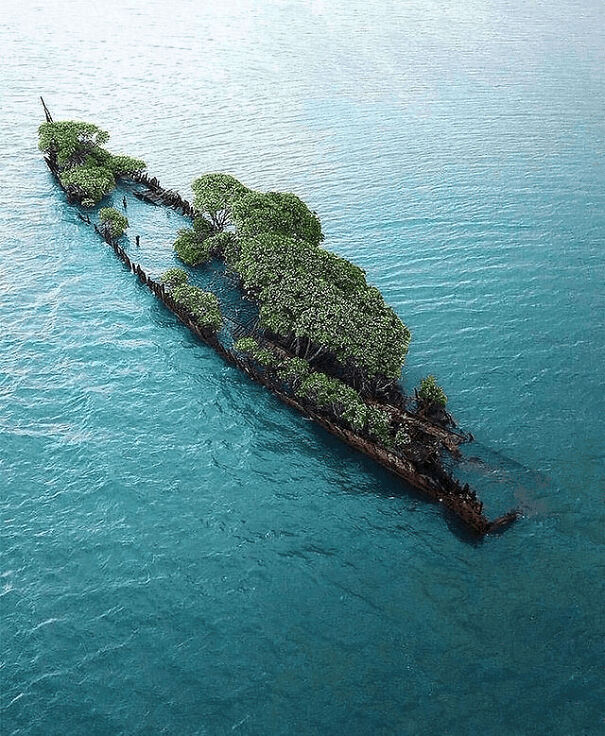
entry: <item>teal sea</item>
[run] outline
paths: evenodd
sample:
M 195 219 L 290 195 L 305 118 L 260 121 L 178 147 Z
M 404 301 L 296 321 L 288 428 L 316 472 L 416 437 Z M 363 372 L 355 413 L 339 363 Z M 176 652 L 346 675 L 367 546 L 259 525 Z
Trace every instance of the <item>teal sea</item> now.
M 601 0 L 367 0 L 79 1 L 5 0 L 0 6 L 0 618 L 0 733 L 4 736 L 238 736 L 426 736 L 591 736 L 603 733 L 604 398 L 605 316 L 605 7 Z M 414 334 L 403 382 L 410 389 L 429 371 L 439 377 L 458 422 L 476 436 L 473 480 L 491 513 L 519 505 L 524 517 L 506 533 L 473 543 L 447 515 L 289 409 L 200 344 L 134 279 L 64 200 L 37 152 L 42 94 L 56 117 L 91 120 L 112 132 L 109 149 L 143 158 L 162 183 L 190 198 L 190 181 L 204 171 L 230 171 L 250 187 L 299 193 L 321 217 L 328 248 L 360 264 Z M 153 274 L 173 262 L 170 246 L 181 217 L 131 201 L 129 212 L 143 240 L 137 258 Z

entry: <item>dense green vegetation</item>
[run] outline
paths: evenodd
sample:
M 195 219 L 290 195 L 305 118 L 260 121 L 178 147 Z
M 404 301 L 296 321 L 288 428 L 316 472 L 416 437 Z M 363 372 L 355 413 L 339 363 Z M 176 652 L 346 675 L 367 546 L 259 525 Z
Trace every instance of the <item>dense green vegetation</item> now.
M 128 220 L 125 215 L 114 208 L 101 208 L 99 211 L 99 218 L 103 228 L 113 239 L 118 238 L 125 232 L 129 225 Z
M 234 349 L 262 367 L 268 383 L 296 397 L 305 407 L 386 447 L 405 452 L 414 440 L 402 427 L 401 413 L 387 403 L 401 374 L 411 334 L 392 309 L 386 305 L 380 291 L 367 283 L 364 270 L 320 246 L 324 239 L 319 218 L 298 196 L 288 193 L 252 191 L 228 174 L 210 173 L 193 181 L 195 216 L 191 228 L 179 230 L 173 247 L 179 259 L 193 268 L 219 255 L 239 278 L 244 294 L 258 305 L 260 327 L 266 331 L 262 344 L 251 336 L 236 341 Z M 115 187 L 116 179 L 145 169 L 145 162 L 125 156 L 114 156 L 103 148 L 110 135 L 90 123 L 65 121 L 40 125 L 39 146 L 57 168 L 62 185 L 85 205 L 94 205 Z M 200 327 L 216 332 L 224 325 L 217 296 L 190 284 L 185 270 L 172 267 L 161 278 L 175 301 L 184 308 Z M 448 398 L 431 374 L 422 381 L 416 393 L 421 409 L 442 409 Z M 102 230 L 113 239 L 120 237 L 129 225 L 126 215 L 111 206 L 98 211 Z
M 209 173 L 198 178 L 191 184 L 194 195 L 194 205 L 196 209 L 207 216 L 215 230 L 221 230 L 231 223 L 231 209 L 234 201 L 248 192 L 249 190 L 235 178 L 227 174 L 219 173 Z
M 367 285 L 363 271 L 346 260 L 306 242 L 270 233 L 239 239 L 239 256 L 233 267 L 241 276 L 244 288 L 259 302 L 262 326 L 285 338 L 293 352 L 307 359 L 334 358 L 339 362 L 342 376 L 361 388 L 367 388 L 381 381 L 399 379 L 411 335 L 392 310 L 386 306 L 379 290 Z
M 223 320 L 218 299 L 213 293 L 204 291 L 197 287 L 187 284 L 188 276 L 184 269 L 172 268 L 163 274 L 160 280 L 169 287 L 174 300 L 188 311 L 200 327 L 208 328 L 216 332 L 223 326 Z
M 102 147 L 109 140 L 109 133 L 90 123 L 74 121 L 44 122 L 39 128 L 39 149 L 54 159 L 59 168 L 61 184 L 85 206 L 92 206 L 97 203 L 115 187 L 117 177 L 124 176 L 143 170 L 146 166 L 142 160 L 120 155 L 116 157 Z
M 310 400 L 316 407 L 328 411 L 335 416 L 342 419 L 355 430 L 361 430 L 366 423 L 368 407 L 363 401 L 356 390 L 337 379 L 320 372 L 311 372 L 302 382 L 295 392 L 297 396 Z
M 281 363 L 279 356 L 273 351 L 261 346 L 256 339 L 249 337 L 239 339 L 235 344 L 236 350 L 246 353 L 262 366 L 277 368 Z
M 387 411 L 366 402 L 355 389 L 338 379 L 319 371 L 313 371 L 308 362 L 303 359 L 276 353 L 274 349 L 261 346 L 255 338 L 246 337 L 236 341 L 235 349 L 248 355 L 261 365 L 273 372 L 288 385 L 297 398 L 312 405 L 314 410 L 322 412 L 346 426 L 357 432 L 364 432 L 370 437 L 386 447 L 392 447 L 396 441 L 390 415 Z
M 316 246 L 324 239 L 319 219 L 315 213 L 311 212 L 304 202 L 294 194 L 273 192 L 265 193 L 250 191 L 244 195 L 235 199 L 232 204 L 232 214 L 234 223 L 240 236 L 254 236 L 269 232 L 287 237 L 299 239 Z
M 175 287 L 172 291 L 172 295 L 176 302 L 180 304 L 188 310 L 201 327 L 208 327 L 217 332 L 222 327 L 223 321 L 218 300 L 214 294 L 210 292 L 206 292 L 198 287 L 182 284 Z
M 162 275 L 160 280 L 165 284 L 170 287 L 175 287 L 179 285 L 185 284 L 188 280 L 188 276 L 187 272 L 182 269 L 176 268 L 172 268 L 167 271 Z
M 208 245 L 208 239 L 203 239 L 199 237 L 193 229 L 180 229 L 177 234 L 177 237 L 174 243 L 174 249 L 178 257 L 186 264 L 192 266 L 200 265 L 208 261 L 211 257 L 211 251 Z
M 220 252 L 230 268 L 240 276 L 243 288 L 259 305 L 261 326 L 275 335 L 297 356 L 312 361 L 366 394 L 379 393 L 399 379 L 410 340 L 410 332 L 384 300 L 378 289 L 367 284 L 364 271 L 348 261 L 320 247 L 323 237 L 319 218 L 295 194 L 251 191 L 229 175 L 209 174 L 193 182 L 196 208 L 217 230 L 233 224 L 236 232 L 221 232 L 208 238 L 205 232 L 188 231 L 177 239 L 174 248 L 181 259 L 192 266 Z
M 421 381 L 420 386 L 417 392 L 418 397 L 421 401 L 429 406 L 445 407 L 447 403 L 447 397 L 442 388 L 438 385 L 434 376 L 433 375 L 429 375 Z
M 355 430 L 363 432 L 386 446 L 404 446 L 410 437 L 396 432 L 390 413 L 368 399 L 394 386 L 400 377 L 410 340 L 410 332 L 384 300 L 378 289 L 368 284 L 364 270 L 320 246 L 324 239 L 319 218 L 299 197 L 291 193 L 253 191 L 229 174 L 213 173 L 198 177 L 192 184 L 196 214 L 191 228 L 179 230 L 174 246 L 177 256 L 189 266 L 199 266 L 218 254 L 239 277 L 245 294 L 258 304 L 260 324 L 289 354 L 264 347 L 251 337 L 237 341 L 236 347 L 284 383 L 300 399 Z M 62 185 L 85 205 L 95 204 L 114 188 L 117 178 L 145 169 L 144 161 L 110 154 L 104 147 L 110 135 L 91 123 L 65 121 L 40 125 L 38 146 L 57 164 Z M 188 284 L 186 271 L 171 268 L 162 278 L 174 297 L 201 326 L 217 331 L 223 323 L 217 296 Z M 128 218 L 113 208 L 103 208 L 98 215 L 104 229 L 115 239 L 128 228 Z M 418 400 L 428 406 L 445 406 L 447 398 L 432 376 L 425 378 L 418 391 Z
M 215 232 L 209 221 L 202 217 L 196 217 L 192 228 L 180 229 L 177 234 L 177 238 L 174 243 L 174 249 L 177 256 L 186 264 L 192 266 L 200 265 L 206 262 L 216 255 L 226 255 L 233 246 L 235 241 L 234 233 L 224 232 Z

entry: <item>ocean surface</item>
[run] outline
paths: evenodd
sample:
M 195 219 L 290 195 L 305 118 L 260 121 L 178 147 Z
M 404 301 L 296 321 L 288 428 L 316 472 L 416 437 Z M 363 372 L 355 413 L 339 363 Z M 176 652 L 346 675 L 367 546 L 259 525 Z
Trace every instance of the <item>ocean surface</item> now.
M 0 617 L 1 736 L 242 735 L 592 736 L 605 731 L 603 678 L 604 446 L 605 282 L 605 7 L 601 0 L 228 1 L 106 0 L 102 3 L 4 0 L 0 7 Z M 473 543 L 452 518 L 287 408 L 198 343 L 126 270 L 65 201 L 36 150 L 42 94 L 55 117 L 90 120 L 111 131 L 110 150 L 144 158 L 163 184 L 189 197 L 192 178 L 207 171 L 228 171 L 253 188 L 295 191 L 320 214 L 328 248 L 360 264 L 414 334 L 403 382 L 410 389 L 428 372 L 438 376 L 460 425 L 477 437 L 469 451 L 485 463 L 466 463 L 491 514 L 519 505 L 525 516 L 506 533 Z M 140 261 L 153 273 L 173 262 L 171 243 L 182 217 L 132 203 L 129 211 L 141 236 Z

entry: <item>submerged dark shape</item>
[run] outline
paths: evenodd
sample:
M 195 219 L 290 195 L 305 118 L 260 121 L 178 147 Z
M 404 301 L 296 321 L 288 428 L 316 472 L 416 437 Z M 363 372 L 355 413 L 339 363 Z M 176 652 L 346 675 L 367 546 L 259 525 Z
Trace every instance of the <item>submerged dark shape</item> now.
M 457 430 L 445 408 L 445 395 L 430 377 L 421 389 L 420 398 L 412 408 L 397 383 L 409 341 L 409 331 L 383 300 L 379 291 L 366 283 L 362 269 L 319 247 L 323 238 L 318 218 L 294 195 L 253 193 L 234 179 L 215 175 L 197 180 L 196 204 L 209 203 L 213 209 L 207 216 L 174 192 L 164 190 L 157 180 L 136 169 L 122 175 L 143 186 L 134 196 L 152 204 L 172 207 L 193 219 L 193 229 L 180 232 L 176 253 L 191 266 L 219 256 L 237 275 L 244 292 L 260 306 L 260 328 L 252 329 L 221 314 L 215 295 L 186 284 L 187 274 L 174 268 L 164 275 L 163 284 L 150 278 L 118 242 L 127 218 L 114 210 L 104 210 L 105 225 L 94 229 L 109 244 L 123 263 L 201 340 L 284 402 L 453 512 L 470 529 L 480 536 L 506 527 L 519 516 L 516 510 L 490 522 L 473 490 L 457 481 L 443 464 L 443 457 L 457 458 L 460 445 L 471 438 Z M 55 157 L 48 155 L 44 158 L 57 181 L 76 202 Z M 220 230 L 232 218 L 244 233 L 240 235 Z M 230 348 L 218 333 L 227 328 L 237 342 Z M 42 100 L 48 123 L 55 124 Z M 220 189 L 216 198 L 212 186 L 218 182 Z M 261 213 L 269 218 L 265 232 Z M 321 307 L 319 320 L 313 313 L 315 307 Z M 367 353 L 360 349 L 369 342 Z

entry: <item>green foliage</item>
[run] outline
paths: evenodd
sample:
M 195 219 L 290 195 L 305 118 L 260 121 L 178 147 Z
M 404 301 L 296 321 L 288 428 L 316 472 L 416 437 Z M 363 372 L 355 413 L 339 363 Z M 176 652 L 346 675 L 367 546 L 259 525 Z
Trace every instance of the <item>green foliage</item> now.
M 401 428 L 395 433 L 394 443 L 396 447 L 404 449 L 411 444 L 411 438 L 408 432 Z
M 276 367 L 279 361 L 275 354 L 270 350 L 263 348 L 259 346 L 258 348 L 251 353 L 251 355 L 257 362 L 266 367 Z
M 375 406 L 367 406 L 367 421 L 368 433 L 381 444 L 387 447 L 393 446 L 393 439 L 391 433 L 391 426 L 390 415 L 384 410 Z
M 128 218 L 113 207 L 108 208 L 101 208 L 99 211 L 99 219 L 105 228 L 109 230 L 111 237 L 116 238 L 120 237 L 125 231 L 129 225 Z
M 198 178 L 191 184 L 194 195 L 194 205 L 196 209 L 208 217 L 215 229 L 221 230 L 231 221 L 231 208 L 235 201 L 250 190 L 231 175 L 220 173 L 209 173 Z
M 174 243 L 174 249 L 178 257 L 185 263 L 191 266 L 199 265 L 208 261 L 211 256 L 210 248 L 208 244 L 208 239 L 202 241 L 192 229 L 182 229 L 178 231 L 177 238 Z
M 447 403 L 447 397 L 442 388 L 438 385 L 434 376 L 433 375 L 429 375 L 421 381 L 420 386 L 417 392 L 420 400 L 430 405 L 435 405 L 445 407 Z
M 200 326 L 210 328 L 216 331 L 222 327 L 223 321 L 218 300 L 216 296 L 210 292 L 206 292 L 198 287 L 182 284 L 175 287 L 172 292 L 173 298 L 180 304 L 188 310 Z
M 261 325 L 283 336 L 292 335 L 332 354 L 344 365 L 360 371 L 371 378 L 381 376 L 391 379 L 399 378 L 410 339 L 409 330 L 386 304 L 378 290 L 367 285 L 364 272 L 346 260 L 306 242 L 269 233 L 239 239 L 239 255 L 233 267 L 240 274 L 245 288 L 254 295 L 260 306 Z
M 337 379 L 320 372 L 313 372 L 306 377 L 295 392 L 297 396 L 311 400 L 318 408 L 330 411 L 338 418 L 342 419 L 355 430 L 363 429 L 369 408 L 354 389 Z
M 273 192 L 261 193 L 248 190 L 231 176 L 224 174 L 208 174 L 194 181 L 195 204 L 219 230 L 232 219 L 238 234 L 226 233 L 213 236 L 210 252 L 222 255 L 229 267 L 240 275 L 244 288 L 259 303 L 261 325 L 286 339 L 298 356 L 311 359 L 321 356 L 338 360 L 339 374 L 355 385 L 373 390 L 399 378 L 411 338 L 409 330 L 386 304 L 379 291 L 367 284 L 364 271 L 348 261 L 318 247 L 323 239 L 319 218 L 295 194 Z M 188 240 L 180 246 L 187 263 L 198 262 L 197 253 L 191 255 L 192 243 Z
M 92 206 L 88 203 L 96 204 L 115 187 L 115 179 L 112 172 L 104 167 L 96 166 L 83 165 L 64 170 L 60 175 L 61 184 L 67 189 L 71 189 L 81 197 L 83 206 Z
M 193 229 L 195 233 L 199 239 L 203 239 L 212 235 L 214 231 L 212 224 L 203 216 L 196 216 L 193 221 Z
M 284 358 L 281 363 L 278 370 L 278 374 L 282 379 L 291 384 L 294 389 L 308 376 L 311 370 L 308 361 L 297 357 L 291 358 Z
M 229 232 L 219 232 L 207 238 L 206 243 L 211 253 L 217 255 L 223 256 L 228 263 L 233 259 L 236 246 L 236 238 L 234 234 Z
M 115 179 L 120 176 L 134 173 L 145 168 L 144 161 L 126 156 L 114 156 L 102 147 L 109 138 L 109 134 L 94 124 L 75 121 L 60 121 L 51 123 L 43 123 L 39 129 L 39 148 L 46 153 L 56 156 L 57 162 L 61 170 L 60 179 L 63 186 L 79 197 L 84 206 L 92 206 L 98 202 L 115 187 Z
M 366 428 L 371 437 L 389 448 L 393 443 L 390 416 L 387 412 L 377 407 L 366 404 L 356 390 L 338 379 L 321 372 L 311 371 L 308 361 L 296 357 L 292 358 L 280 356 L 273 351 L 262 347 L 254 337 L 243 337 L 235 343 L 236 350 L 247 354 L 262 365 L 277 369 L 278 376 L 291 385 L 295 396 L 309 401 L 318 409 L 326 412 L 333 417 L 358 432 Z
M 86 155 L 97 146 L 102 146 L 109 138 L 109 133 L 90 123 L 75 121 L 58 121 L 60 122 L 44 123 L 39 127 L 39 149 L 46 153 L 55 153 L 60 166 L 72 165 L 76 163 L 82 163 Z
M 236 350 L 248 354 L 259 363 L 266 367 L 276 367 L 280 362 L 279 358 L 274 352 L 259 345 L 258 341 L 256 339 L 249 337 L 243 337 L 235 343 Z
M 323 236 L 319 219 L 315 213 L 311 212 L 302 200 L 294 194 L 273 192 L 265 193 L 251 191 L 232 202 L 232 214 L 238 233 L 243 236 L 253 236 L 269 232 L 292 238 L 302 239 L 316 246 L 323 240 Z
M 162 275 L 160 280 L 166 284 L 170 287 L 174 287 L 186 284 L 188 280 L 188 276 L 187 272 L 182 269 L 178 268 L 171 268 Z
M 121 155 L 117 155 L 115 156 L 110 154 L 108 165 L 116 177 L 123 176 L 144 170 L 146 166 L 145 162 L 139 159 L 133 158 L 129 156 Z
M 260 347 L 257 340 L 251 337 L 245 337 L 240 339 L 235 343 L 235 347 L 238 351 L 251 354 Z

